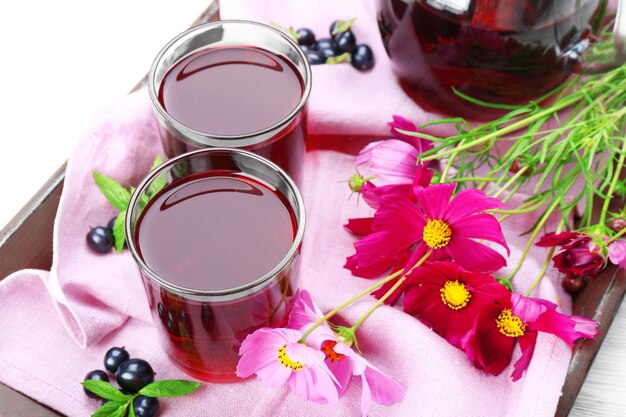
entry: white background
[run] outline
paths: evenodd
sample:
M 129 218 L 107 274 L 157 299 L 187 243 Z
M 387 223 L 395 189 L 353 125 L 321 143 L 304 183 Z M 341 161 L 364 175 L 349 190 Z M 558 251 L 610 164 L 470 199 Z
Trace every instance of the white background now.
M 55 0 L 0 1 L 0 231 L 67 158 L 96 113 L 125 95 L 147 72 L 158 51 L 174 36 L 188 27 L 209 4 L 209 0 L 166 1 L 162 0 L 117 0 L 97 1 Z

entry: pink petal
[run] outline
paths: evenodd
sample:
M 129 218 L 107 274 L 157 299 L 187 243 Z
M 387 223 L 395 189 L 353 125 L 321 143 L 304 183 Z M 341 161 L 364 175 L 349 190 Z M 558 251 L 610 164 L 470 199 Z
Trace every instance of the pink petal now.
M 404 397 L 404 388 L 399 383 L 370 364 L 365 371 L 364 376 L 371 390 L 371 396 L 374 401 L 379 404 L 388 405 L 398 402 Z
M 611 262 L 616 265 L 623 269 L 626 269 L 626 243 L 622 240 L 617 240 L 608 245 L 608 250 L 609 252 L 608 257 Z
M 322 404 L 326 403 L 331 404 L 338 402 L 338 394 L 335 384 L 339 384 L 335 377 L 324 363 L 325 355 L 321 352 L 300 344 L 286 346 L 287 354 L 292 360 L 299 362 L 305 366 L 302 369 L 292 373 L 289 382 L 292 391 L 303 398 Z
M 372 401 L 372 395 L 370 387 L 367 379 L 364 373 L 361 377 L 362 384 L 361 407 L 361 411 L 362 417 L 368 417 L 371 409 Z
M 375 187 L 371 182 L 367 182 L 361 189 L 361 195 L 366 203 L 371 207 L 375 209 L 380 208 L 381 200 L 384 196 L 391 195 L 407 196 L 411 190 L 411 184 L 392 184 Z
M 510 256 L 510 250 L 503 235 L 500 224 L 494 216 L 486 213 L 479 213 L 462 219 L 450 225 L 454 237 L 461 237 L 477 239 L 483 239 L 495 242 L 504 247 Z
M 460 191 L 449 203 L 445 211 L 444 216 L 448 223 L 452 224 L 463 218 L 472 214 L 495 208 L 505 208 L 506 206 L 498 199 L 487 197 L 482 191 L 474 189 Z
M 342 396 L 348 388 L 352 375 L 352 368 L 351 361 L 345 357 L 337 361 L 333 362 L 326 360 L 326 364 L 339 383 L 337 387 L 339 397 Z
M 369 157 L 370 171 L 383 180 L 393 184 L 411 183 L 415 175 L 417 168 L 417 159 L 419 154 L 416 148 L 409 144 L 403 141 L 395 139 L 390 139 L 374 143 L 377 145 L 369 149 L 366 147 Z M 362 162 L 364 158 L 357 158 L 357 163 Z
M 597 323 L 591 319 L 579 316 L 568 316 L 560 313 L 554 310 L 547 310 L 544 314 L 540 315 L 536 321 L 528 323 L 531 329 L 548 333 L 553 334 L 560 338 L 573 347 L 576 340 L 580 338 L 592 338 L 599 334 L 597 331 Z
M 416 201 L 426 215 L 427 219 L 443 219 L 453 193 L 456 187 L 455 182 L 450 184 L 439 184 L 431 185 L 427 187 L 415 190 Z
M 414 123 L 403 117 L 398 115 L 393 115 L 393 121 L 388 124 L 391 128 L 391 133 L 397 137 L 401 138 L 405 140 L 411 144 L 421 153 L 427 150 L 432 149 L 433 145 L 429 140 L 407 135 L 399 132 L 398 129 L 406 131 L 417 132 L 418 130 Z
M 293 374 L 292 370 L 288 368 L 283 366 L 274 358 L 273 364 L 263 367 L 259 369 L 255 372 L 258 377 L 262 382 L 264 384 L 270 387 L 277 387 L 283 385 Z M 243 374 L 238 374 L 239 376 L 243 376 Z
M 462 238 L 454 239 L 454 236 L 448 245 L 444 248 L 454 261 L 467 270 L 475 272 L 494 272 L 507 265 L 504 257 L 494 250 L 482 244 L 466 238 Z
M 519 380 L 529 365 L 533 355 L 536 343 L 537 335 L 538 333 L 534 331 L 527 331 L 525 335 L 517 338 L 519 345 L 521 349 L 522 353 L 521 357 L 515 362 L 513 372 L 511 376 L 513 381 Z
M 580 237 L 580 234 L 576 232 L 564 232 L 557 234 L 553 232 L 548 233 L 541 237 L 539 241 L 535 243 L 535 246 L 542 247 L 550 247 L 561 246 L 570 243 L 571 241 Z
M 525 323 L 533 322 L 537 320 L 539 316 L 549 310 L 553 310 L 557 307 L 553 303 L 552 306 L 541 303 L 538 299 L 526 297 L 512 292 L 511 297 L 511 301 L 513 306 L 512 310 L 513 314 L 519 317 Z
M 348 220 L 348 223 L 344 226 L 347 230 L 356 235 L 361 236 L 365 236 L 371 233 L 372 231 L 371 229 L 373 218 L 354 218 Z
M 389 232 L 378 232 L 369 235 L 354 244 L 356 252 L 355 254 L 347 258 L 344 268 L 350 270 L 353 275 L 365 278 L 372 278 L 377 277 L 390 269 L 395 262 L 394 253 L 387 253 L 386 246 L 386 242 L 394 240 L 393 234 Z M 399 251 L 403 249 L 394 248 L 394 250 Z M 407 248 L 411 245 L 407 243 Z M 386 253 L 381 253 L 384 249 Z

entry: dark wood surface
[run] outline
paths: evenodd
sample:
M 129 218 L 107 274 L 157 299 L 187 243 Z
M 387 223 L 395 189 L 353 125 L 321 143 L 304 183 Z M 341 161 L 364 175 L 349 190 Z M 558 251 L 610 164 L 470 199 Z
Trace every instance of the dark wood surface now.
M 54 220 L 62 191 L 65 169 L 64 163 L 0 233 L 0 281 L 13 272 L 26 268 L 50 269 L 52 260 L 52 241 Z M 567 416 L 584 381 L 588 371 L 621 302 L 626 291 L 626 271 L 610 268 L 605 271 L 574 300 L 574 313 L 593 318 L 600 323 L 600 331 L 602 335 L 592 340 L 581 341 L 576 345 L 556 414 L 557 417 Z M 58 417 L 62 415 L 0 383 L 0 417 Z M 201 23 L 218 19 L 218 2 L 214 0 L 192 26 Z M 318 140 L 314 148 L 323 148 L 323 140 Z M 144 77 L 133 90 L 142 87 L 145 83 Z M 360 144 L 361 139 L 354 142 Z

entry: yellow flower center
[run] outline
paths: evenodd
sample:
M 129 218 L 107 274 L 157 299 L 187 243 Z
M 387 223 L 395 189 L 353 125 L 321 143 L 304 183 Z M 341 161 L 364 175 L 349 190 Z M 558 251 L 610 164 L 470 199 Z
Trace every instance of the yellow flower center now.
M 283 345 L 278 351 L 278 360 L 280 364 L 287 368 L 291 368 L 292 372 L 296 372 L 304 368 L 301 363 L 294 361 L 290 359 L 286 352 L 286 345 Z
M 504 309 L 500 314 L 496 320 L 496 324 L 500 332 L 504 335 L 510 337 L 520 337 L 524 335 L 527 327 L 519 317 L 512 314 L 512 309 Z
M 449 242 L 452 234 L 451 230 L 448 224 L 441 220 L 437 219 L 429 219 L 423 230 L 423 240 L 430 248 L 435 249 L 441 248 L 446 246 Z
M 456 280 L 454 281 L 446 281 L 444 287 L 440 289 L 441 297 L 443 303 L 451 309 L 456 310 L 464 308 L 468 303 L 471 298 L 471 292 L 467 290 L 464 284 Z

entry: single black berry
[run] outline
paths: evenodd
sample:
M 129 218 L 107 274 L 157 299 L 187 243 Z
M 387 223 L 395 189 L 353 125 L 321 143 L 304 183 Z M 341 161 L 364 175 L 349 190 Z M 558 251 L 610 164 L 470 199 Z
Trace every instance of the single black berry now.
M 301 45 L 312 46 L 315 42 L 316 41 L 314 32 L 310 29 L 306 28 L 301 28 L 296 31 L 296 32 L 298 36 L 298 43 Z
M 109 382 L 109 378 L 107 374 L 103 371 L 99 370 L 94 370 L 90 372 L 85 376 L 84 381 L 91 380 L 97 380 L 107 382 Z M 90 398 L 96 399 L 100 399 L 101 397 L 90 391 L 85 388 L 83 388 L 86 395 Z
M 134 399 L 133 404 L 134 412 L 136 417 L 154 417 L 158 414 L 159 408 L 159 403 L 157 398 L 150 397 L 139 395 Z
M 315 65 L 324 64 L 325 62 L 325 57 L 319 52 L 314 50 L 310 50 L 306 52 L 306 56 L 308 61 L 310 65 Z
M 335 44 L 335 48 L 339 54 L 349 52 L 347 53 L 352 53 L 356 47 L 356 38 L 351 30 L 347 30 L 349 31 L 342 32 L 338 34 L 334 37 Z
M 337 53 L 334 49 L 330 48 L 325 48 L 318 51 L 322 56 L 325 62 L 328 58 L 338 55 L 337 54 Z
M 340 21 L 341 20 L 336 20 L 332 22 L 329 29 L 329 33 L 331 36 L 332 37 L 336 34 L 332 33 L 334 32 L 337 26 Z
M 91 229 L 88 233 L 86 237 L 87 242 L 90 248 L 97 252 L 102 253 L 106 253 L 110 251 L 113 245 L 113 236 L 110 230 L 104 227 L 99 226 Z
M 120 364 L 116 373 L 116 379 L 120 387 L 124 390 L 130 393 L 136 393 L 144 387 L 154 381 L 154 371 L 148 362 L 142 359 L 134 358 L 136 359 L 130 359 Z
M 373 53 L 370 47 L 364 44 L 361 44 L 356 46 L 356 47 L 352 54 L 351 61 L 352 66 L 359 70 L 368 70 L 373 67 L 375 62 Z
M 108 222 L 107 227 L 111 232 L 112 234 L 115 222 L 117 218 L 117 216 L 115 216 Z
M 323 49 L 334 49 L 335 45 L 333 39 L 329 38 L 319 39 L 315 44 L 314 47 L 315 50 L 320 51 Z
M 107 351 L 104 358 L 104 365 L 107 371 L 114 374 L 117 370 L 120 364 L 130 359 L 130 355 L 125 349 L 124 347 L 113 347 Z

